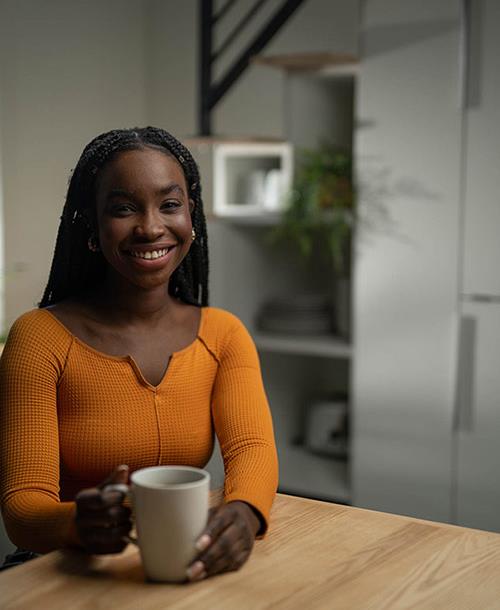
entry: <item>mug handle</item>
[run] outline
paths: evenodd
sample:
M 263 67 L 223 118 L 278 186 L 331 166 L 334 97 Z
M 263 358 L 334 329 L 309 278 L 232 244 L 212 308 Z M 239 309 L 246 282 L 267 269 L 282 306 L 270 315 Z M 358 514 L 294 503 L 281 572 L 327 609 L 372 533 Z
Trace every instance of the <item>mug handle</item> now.
M 104 486 L 103 491 L 116 491 L 124 494 L 124 499 L 126 498 L 130 499 L 130 489 L 128 485 L 120 483 L 115 483 Z M 122 540 L 133 545 L 138 546 L 138 540 L 136 537 L 129 535 L 122 536 Z

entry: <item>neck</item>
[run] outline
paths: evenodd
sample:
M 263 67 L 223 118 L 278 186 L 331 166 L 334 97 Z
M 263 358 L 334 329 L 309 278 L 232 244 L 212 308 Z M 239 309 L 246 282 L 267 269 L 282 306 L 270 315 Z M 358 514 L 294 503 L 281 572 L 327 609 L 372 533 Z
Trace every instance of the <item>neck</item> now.
M 168 286 L 164 285 L 150 289 L 142 288 L 126 283 L 113 281 L 114 278 L 109 277 L 96 292 L 93 297 L 97 305 L 108 313 L 112 311 L 112 318 L 115 323 L 126 322 L 146 322 L 153 323 L 173 310 L 176 301 L 168 292 Z

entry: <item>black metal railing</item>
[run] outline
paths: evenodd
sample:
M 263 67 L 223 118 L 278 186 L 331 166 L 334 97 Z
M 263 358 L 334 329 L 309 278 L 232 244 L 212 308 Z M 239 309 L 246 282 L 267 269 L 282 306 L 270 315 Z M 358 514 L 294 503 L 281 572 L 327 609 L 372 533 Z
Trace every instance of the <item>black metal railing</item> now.
M 217 82 L 213 82 L 213 66 L 230 47 L 237 38 L 245 29 L 267 0 L 257 0 L 238 21 L 217 49 L 213 48 L 213 33 L 216 26 L 233 7 L 237 4 L 237 0 L 228 0 L 214 13 L 214 0 L 199 0 L 200 41 L 199 70 L 199 94 L 198 127 L 199 135 L 208 136 L 212 133 L 211 117 L 213 109 L 246 69 L 252 57 L 260 53 L 288 19 L 305 0 L 285 0 L 280 7 L 240 54 L 235 59 L 229 66 L 223 75 Z

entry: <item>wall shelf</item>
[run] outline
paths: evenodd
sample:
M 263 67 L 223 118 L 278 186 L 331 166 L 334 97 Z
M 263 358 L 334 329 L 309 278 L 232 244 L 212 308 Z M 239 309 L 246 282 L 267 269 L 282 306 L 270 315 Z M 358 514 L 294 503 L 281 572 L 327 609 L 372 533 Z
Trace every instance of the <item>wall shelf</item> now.
M 267 141 L 251 138 L 247 142 L 216 139 L 187 139 L 186 143 L 199 167 L 204 187 L 205 214 L 223 218 L 228 217 L 234 219 L 240 218 L 275 217 L 284 209 L 291 186 L 293 173 L 293 148 L 291 143 L 282 141 Z
M 253 337 L 258 349 L 262 351 L 293 354 L 311 356 L 316 356 L 347 359 L 351 357 L 352 353 L 352 347 L 348 342 L 338 337 L 332 336 L 296 336 L 284 335 L 256 332 Z
M 349 480 L 349 469 L 348 462 L 334 459 L 314 454 L 299 446 L 278 446 L 278 453 L 280 464 L 280 475 L 279 490 L 281 491 L 308 497 L 320 497 L 326 500 L 350 503 L 351 498 Z
M 261 360 L 264 383 L 273 419 L 280 465 L 280 491 L 334 502 L 351 503 L 350 460 L 343 461 L 313 453 L 302 445 L 293 443 L 292 439 L 301 438 L 309 420 L 308 407 L 314 400 L 338 394 L 350 396 L 350 373 L 355 350 L 349 340 L 331 332 L 330 328 L 342 328 L 348 333 L 350 326 L 346 320 L 350 311 L 339 282 L 327 264 L 317 261 L 311 265 L 295 264 L 293 245 L 274 249 L 265 234 L 280 222 L 287 207 L 285 199 L 282 206 L 258 206 L 258 197 L 241 196 L 236 187 L 240 177 L 261 170 L 268 171 L 287 166 L 286 143 L 295 151 L 318 148 L 325 139 L 343 150 L 352 150 L 355 79 L 359 67 L 355 55 L 325 53 L 294 54 L 254 57 L 255 64 L 270 66 L 282 72 L 278 80 L 283 86 L 282 134 L 285 141 L 278 142 L 199 140 L 190 147 L 200 166 L 207 217 L 210 224 L 211 254 L 214 260 L 211 282 L 211 298 L 218 305 L 238 315 L 252 334 Z M 331 301 L 331 325 L 325 324 L 323 334 L 299 334 L 258 330 L 264 305 L 284 296 L 303 293 L 322 294 Z M 263 161 L 255 164 L 248 153 L 250 149 L 256 150 Z M 217 174 L 216 155 L 222 150 L 224 163 Z M 245 168 L 236 154 L 237 149 L 244 153 Z M 262 328 L 295 329 L 281 324 Z M 268 151 L 273 151 L 274 162 L 271 167 Z M 303 329 L 314 329 L 314 325 L 304 324 Z M 220 201 L 227 204 L 220 210 Z
M 325 52 L 323 53 L 313 53 L 293 54 L 269 56 L 257 56 L 252 60 L 255 64 L 268 66 L 284 70 L 287 72 L 309 74 L 321 77 L 354 77 L 358 73 L 359 65 L 359 61 L 356 56 L 349 54 L 329 53 Z

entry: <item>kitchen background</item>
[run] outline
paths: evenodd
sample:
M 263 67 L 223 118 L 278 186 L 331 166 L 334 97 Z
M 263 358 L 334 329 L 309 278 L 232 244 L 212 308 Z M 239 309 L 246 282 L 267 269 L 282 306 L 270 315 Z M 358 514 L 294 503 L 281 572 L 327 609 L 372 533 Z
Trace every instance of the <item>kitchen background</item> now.
M 497 472 L 500 459 L 500 275 L 494 261 L 500 260 L 500 208 L 495 176 L 500 164 L 500 76 L 496 63 L 499 51 L 500 4 L 494 0 L 391 0 L 215 1 L 214 49 L 230 43 L 213 70 L 216 81 L 281 8 L 295 3 L 294 12 L 212 111 L 212 138 L 201 138 L 198 124 L 200 47 L 199 4 L 196 0 L 0 0 L 0 85 L 1 323 L 5 333 L 15 318 L 36 305 L 46 281 L 69 173 L 85 144 L 98 133 L 112 128 L 149 124 L 162 126 L 188 142 L 200 163 L 209 222 L 211 303 L 239 314 L 255 337 L 273 415 L 280 459 L 280 491 L 469 526 L 500 531 L 500 486 Z M 223 477 L 217 452 L 209 465 L 217 482 Z M 246 15 L 248 24 L 235 41 L 230 35 Z M 0 556 L 12 548 L 3 532 L 0 537 Z M 281 212 L 292 201 L 299 216 Z M 354 207 L 351 192 L 351 162 L 353 166 Z

